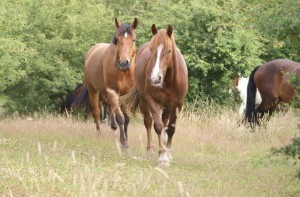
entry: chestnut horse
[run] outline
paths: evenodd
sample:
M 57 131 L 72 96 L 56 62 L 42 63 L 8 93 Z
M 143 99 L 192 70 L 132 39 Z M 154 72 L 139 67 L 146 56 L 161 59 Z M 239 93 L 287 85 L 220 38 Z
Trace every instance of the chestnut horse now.
M 253 129 L 256 125 L 260 125 L 260 121 L 266 112 L 271 115 L 278 105 L 280 103 L 286 103 L 290 102 L 296 92 L 293 86 L 289 82 L 289 75 L 294 73 L 298 77 L 300 77 L 300 63 L 288 60 L 282 59 L 278 59 L 266 63 L 262 65 L 255 68 L 251 73 L 249 79 L 247 90 L 247 98 L 245 118 L 244 121 L 249 123 Z M 256 92 L 257 88 L 261 96 L 262 102 L 256 110 L 255 108 L 255 102 Z
M 148 153 L 152 153 L 153 149 L 151 132 L 152 123 L 154 119 L 154 128 L 158 136 L 159 142 L 159 152 L 158 165 L 169 165 L 172 158 L 171 151 L 172 138 L 175 132 L 176 120 L 179 112 L 181 111 L 188 88 L 188 75 L 186 63 L 180 51 L 176 46 L 171 25 L 166 29 L 157 30 L 155 24 L 152 24 L 152 30 L 153 36 L 150 43 L 148 42 L 142 45 L 139 50 L 136 57 L 136 66 L 134 74 L 135 84 L 134 88 L 127 94 L 120 99 L 120 103 L 126 104 L 134 114 L 139 107 L 144 117 L 144 122 L 147 132 L 147 147 Z
M 134 60 L 136 49 L 135 45 L 136 35 L 135 31 L 138 23 L 137 19 L 135 18 L 132 24 L 126 23 L 122 24 L 115 18 L 116 31 L 113 38 L 112 43 L 99 43 L 95 45 L 87 52 L 84 63 L 84 73 L 85 83 L 88 89 L 88 93 L 93 115 L 96 125 L 98 136 L 100 133 L 100 125 L 99 98 L 99 94 L 108 101 L 110 107 L 111 127 L 116 131 L 118 123 L 120 131 L 120 142 L 122 148 L 128 148 L 127 135 L 127 127 L 129 123 L 129 117 L 123 109 L 123 107 L 119 105 L 119 101 L 118 97 L 127 93 L 134 85 L 133 77 L 134 65 Z

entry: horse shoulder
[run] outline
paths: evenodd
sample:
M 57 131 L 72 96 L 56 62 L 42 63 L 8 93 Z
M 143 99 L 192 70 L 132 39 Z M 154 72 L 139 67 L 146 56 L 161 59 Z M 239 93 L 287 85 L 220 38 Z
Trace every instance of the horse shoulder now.
M 177 62 L 177 73 L 177 82 L 179 87 L 179 91 L 183 93 L 185 95 L 187 94 L 188 86 L 188 72 L 186 63 L 184 57 L 181 53 L 179 49 L 177 48 L 176 52 Z
M 84 68 L 85 78 L 85 82 L 93 84 L 94 88 L 99 91 L 103 85 L 103 63 L 105 55 L 104 53 L 105 53 L 108 48 L 110 44 L 106 43 L 99 43 L 95 45 L 89 50 L 85 60 Z
M 184 57 L 178 48 L 176 48 L 176 53 L 177 61 L 178 65 L 177 65 L 180 70 L 178 71 L 182 71 L 180 73 L 185 76 L 188 77 L 188 72 L 186 63 Z

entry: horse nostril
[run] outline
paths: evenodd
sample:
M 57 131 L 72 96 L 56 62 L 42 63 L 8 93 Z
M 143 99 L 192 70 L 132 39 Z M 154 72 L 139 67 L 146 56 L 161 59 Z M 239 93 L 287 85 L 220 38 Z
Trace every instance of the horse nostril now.
M 158 77 L 158 81 L 160 82 L 162 77 L 161 76 L 160 74 Z

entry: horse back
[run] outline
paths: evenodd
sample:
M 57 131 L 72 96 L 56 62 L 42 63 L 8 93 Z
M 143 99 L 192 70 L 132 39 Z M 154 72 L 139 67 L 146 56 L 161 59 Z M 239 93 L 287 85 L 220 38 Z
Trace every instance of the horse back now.
M 290 74 L 295 71 L 297 75 L 300 76 L 300 71 L 296 71 L 300 69 L 300 64 L 296 62 L 288 60 L 282 59 L 278 59 L 266 63 L 261 66 L 256 72 L 254 77 L 255 83 L 263 99 L 276 99 L 278 98 L 284 102 L 288 102 L 294 94 L 294 89 L 289 82 Z

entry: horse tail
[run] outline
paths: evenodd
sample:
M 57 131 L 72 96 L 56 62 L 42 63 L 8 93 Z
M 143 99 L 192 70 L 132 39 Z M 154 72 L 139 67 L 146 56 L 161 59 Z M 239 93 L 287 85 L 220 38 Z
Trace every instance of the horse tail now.
M 91 105 L 89 103 L 89 96 L 88 91 L 86 85 L 83 84 L 82 87 L 78 88 L 75 93 L 75 97 L 71 105 L 71 107 L 75 109 L 77 108 L 86 107 L 87 105 Z M 81 92 L 78 92 L 79 91 Z
M 125 108 L 131 112 L 131 113 L 136 114 L 136 113 L 139 109 L 140 99 L 140 95 L 137 89 L 137 87 L 133 87 L 128 93 L 120 97 L 120 105 L 124 106 Z
M 254 76 L 257 70 L 260 66 L 258 66 L 254 68 L 249 77 L 249 79 L 247 89 L 247 96 L 246 107 L 245 118 L 245 122 L 251 123 L 250 124 L 250 125 L 252 128 L 257 121 L 257 113 L 255 109 L 255 104 L 256 94 L 257 90 L 256 85 L 254 81 Z
M 68 94 L 65 100 L 64 99 L 60 107 L 60 111 L 62 114 L 67 112 L 68 113 L 69 113 L 71 109 L 71 105 L 75 98 L 75 94 L 76 93 L 72 92 Z

